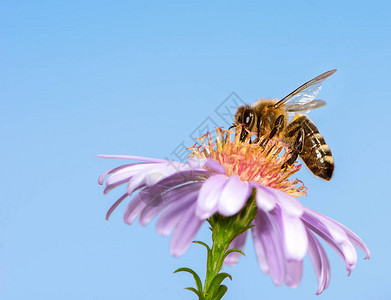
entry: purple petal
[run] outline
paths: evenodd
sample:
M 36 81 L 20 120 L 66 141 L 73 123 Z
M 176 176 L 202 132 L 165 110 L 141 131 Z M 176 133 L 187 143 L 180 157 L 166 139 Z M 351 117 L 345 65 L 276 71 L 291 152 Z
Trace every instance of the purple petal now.
M 208 159 L 204 165 L 206 167 L 215 171 L 219 173 L 225 174 L 226 171 L 224 167 L 218 162 L 212 159 Z
M 321 294 L 328 286 L 330 281 L 330 275 L 331 271 L 330 268 L 330 264 L 326 253 L 323 247 L 312 233 L 308 230 L 307 230 L 309 243 L 308 251 L 309 255 L 314 267 L 315 272 L 318 280 L 318 286 L 317 295 Z
M 127 190 L 128 195 L 130 195 L 136 191 L 140 186 L 144 186 L 144 176 L 136 175 L 138 176 L 133 176 L 129 181 L 128 183 Z
M 144 179 L 143 173 L 145 169 L 146 169 L 152 164 L 138 164 L 123 169 L 117 172 L 110 176 L 106 182 L 106 187 L 104 191 L 105 194 L 114 188 L 129 181 L 134 181 L 133 186 L 134 187 L 136 187 L 142 183 Z M 128 190 L 129 195 L 133 193 L 135 189 L 131 188 L 133 189 Z
M 144 208 L 146 205 L 141 199 L 139 196 L 139 194 L 137 194 L 128 204 L 124 214 L 124 220 L 125 224 L 131 225 L 135 219 Z
M 284 282 L 288 287 L 293 288 L 297 287 L 301 281 L 303 273 L 303 260 L 295 261 L 297 260 L 293 260 L 291 261 L 287 261 L 286 264 L 286 272 Z
M 258 208 L 266 212 L 270 211 L 275 207 L 277 195 L 273 191 L 275 190 L 260 185 L 252 181 L 251 185 L 256 188 L 256 200 Z
M 187 161 L 188 165 L 193 169 L 203 169 L 203 167 L 206 161 L 206 159 L 202 158 L 189 157 Z
M 369 259 L 370 257 L 370 251 L 367 247 L 365 243 L 352 231 L 348 228 L 342 224 L 324 215 L 322 215 L 323 217 L 327 219 L 331 222 L 343 229 L 346 233 L 348 237 L 348 238 L 352 243 L 354 245 L 363 251 L 366 255 L 365 259 Z M 314 211 L 315 213 L 319 214 L 321 213 L 318 213 Z
M 297 261 L 301 261 L 305 256 L 307 252 L 308 246 L 308 240 L 306 231 L 301 219 L 295 216 L 287 214 L 284 210 L 278 210 L 276 209 L 270 214 L 278 228 L 285 252 L 285 256 L 288 261 L 292 260 Z
M 352 266 L 351 258 L 350 260 L 346 258 L 344 253 L 336 242 L 330 236 L 324 228 L 319 226 L 317 227 L 303 219 L 304 224 L 305 223 L 306 227 L 313 231 L 327 243 L 341 258 L 345 264 L 346 268 L 349 273 L 354 269 L 354 262 Z
M 98 155 L 96 156 L 100 158 L 111 159 L 121 159 L 138 161 L 149 162 L 157 162 L 155 163 L 167 162 L 167 160 L 157 159 L 144 157 L 138 156 L 120 155 Z
M 350 241 L 346 242 L 345 242 L 340 245 L 341 249 L 343 252 L 346 260 L 350 267 L 349 269 L 348 267 L 348 275 L 349 277 L 352 270 L 353 270 L 356 264 L 357 260 L 357 253 L 353 245 Z
M 353 232 L 347 228 L 345 226 L 341 225 L 345 230 L 347 234 L 349 239 L 352 243 L 352 244 L 360 249 L 364 252 L 365 252 L 366 256 L 364 259 L 369 259 L 371 255 L 370 251 L 367 247 L 365 243 Z
M 218 205 L 218 212 L 222 215 L 228 217 L 234 215 L 240 211 L 243 207 L 251 194 L 252 189 L 248 182 L 241 181 L 239 175 L 232 175 L 228 180 L 221 194 Z
M 245 249 L 244 248 L 247 236 L 247 231 L 246 231 L 235 238 L 231 243 L 229 247 L 229 249 L 233 249 L 235 248 L 241 250 Z M 224 264 L 232 266 L 236 265 L 242 255 L 243 254 L 241 254 L 237 252 L 232 252 L 225 258 L 224 263 Z
M 263 271 L 270 274 L 275 285 L 280 285 L 284 282 L 285 272 L 285 264 L 286 262 L 282 244 L 279 238 L 279 233 L 275 231 L 275 226 L 272 222 L 271 218 L 269 218 L 268 213 L 259 210 L 254 221 L 255 227 L 252 228 L 254 243 L 257 253 L 259 263 Z M 258 255 L 260 252 L 261 256 Z
M 178 172 L 160 181 L 154 185 L 150 187 L 150 194 L 162 194 L 168 190 L 180 185 L 191 182 L 196 182 L 205 180 L 206 176 L 210 175 L 210 172 L 202 170 L 188 170 L 186 171 Z M 161 204 L 157 200 L 149 203 L 149 205 L 156 206 Z
M 131 178 L 129 177 L 130 180 L 128 186 L 128 194 L 131 195 L 135 191 L 135 187 L 142 183 L 144 183 L 149 186 L 153 185 L 159 181 L 163 180 L 177 171 L 176 167 L 171 165 L 163 164 L 147 164 L 141 168 L 133 167 L 130 173 L 133 177 Z
M 159 234 L 164 235 L 169 235 L 183 218 L 183 214 L 184 216 L 196 200 L 198 196 L 198 191 L 193 191 L 182 198 L 182 200 L 171 203 L 164 212 L 159 218 L 156 225 L 157 230 Z
M 177 162 L 174 162 L 170 161 L 172 162 L 157 164 L 153 164 L 154 166 L 147 169 L 146 168 L 145 175 L 145 180 L 147 184 L 148 185 L 152 185 L 166 178 L 167 177 L 179 172 L 186 171 L 195 170 L 195 168 L 189 164 L 185 164 Z M 204 171 L 206 170 L 202 169 L 200 169 Z
M 139 221 L 142 226 L 146 226 L 152 219 L 164 209 L 164 206 L 155 206 L 157 207 L 146 206 L 141 212 L 139 217 Z
M 289 195 L 283 192 L 270 188 L 267 189 L 271 190 L 278 195 L 277 196 L 276 200 L 279 205 L 283 211 L 290 215 L 294 216 L 299 217 L 303 214 L 304 207 L 300 201 L 295 197 Z
M 198 197 L 197 202 L 196 215 L 201 219 L 206 219 L 216 213 L 220 197 L 228 178 L 227 176 L 221 174 L 212 176 L 205 181 L 202 186 Z
M 200 228 L 204 220 L 200 220 L 195 214 L 196 203 L 193 203 L 188 210 L 185 215 L 183 215 L 181 220 L 177 227 L 176 227 L 170 243 L 170 251 L 173 256 L 178 257 L 185 253 L 188 248 L 191 244 L 196 235 Z
M 117 182 L 115 183 L 110 185 L 106 185 L 105 189 L 104 189 L 103 193 L 106 194 L 113 189 L 119 186 L 128 182 L 130 180 L 127 178 Z
M 128 180 L 136 174 L 137 174 L 137 171 L 129 171 L 127 172 L 118 172 L 112 175 L 107 179 L 106 184 L 107 185 L 111 185 L 115 184 L 124 180 Z
M 155 185 L 151 187 L 147 187 L 140 191 L 138 195 L 141 199 L 147 206 L 154 207 L 164 207 L 166 204 L 166 199 L 164 195 L 165 194 L 167 190 L 163 190 L 163 188 L 162 187 L 161 192 L 156 192 L 156 189 L 154 189 Z
M 128 194 L 126 193 L 123 195 L 111 206 L 106 214 L 106 220 L 110 220 L 109 219 L 112 213 L 124 199 L 126 199 L 127 196 L 128 198 Z
M 334 222 L 332 222 L 325 216 L 307 207 L 305 209 L 305 213 L 303 217 L 305 216 L 306 220 L 314 224 L 314 225 L 318 224 L 322 224 L 327 230 L 330 235 L 338 244 L 348 240 L 347 234 L 346 234 L 345 230 L 338 225 Z
M 104 180 L 108 174 L 111 174 L 128 167 L 139 164 L 141 163 L 129 163 L 131 164 L 127 164 L 114 168 L 110 169 L 100 175 L 98 179 L 98 184 L 102 185 L 104 181 Z
M 261 269 L 264 273 L 269 274 L 270 270 L 268 265 L 265 251 L 266 251 L 264 246 L 260 238 L 260 235 L 255 227 L 251 228 L 252 237 L 253 237 L 254 246 L 256 253 L 259 265 Z M 255 225 L 255 224 L 256 223 L 252 224 Z
M 199 190 L 203 183 L 191 183 L 193 184 L 184 185 L 169 191 L 162 196 L 166 199 L 163 201 L 166 205 L 154 207 L 150 206 L 145 207 L 141 213 L 139 219 L 140 223 L 144 226 L 148 224 L 160 211 L 170 203 L 183 200 L 182 198 L 186 197 L 186 195 L 192 192 Z
M 316 233 L 328 243 L 340 256 L 343 260 L 349 273 L 354 269 L 357 259 L 357 254 L 355 250 L 353 245 L 349 239 L 344 229 L 335 223 L 330 221 L 325 216 L 310 209 L 306 207 L 302 218 L 308 228 L 309 228 Z
M 152 206 L 158 206 L 163 205 L 166 199 L 162 196 L 165 192 L 185 183 L 196 182 L 205 180 L 205 176 L 209 176 L 210 172 L 203 170 L 189 170 L 185 171 L 178 172 L 160 181 L 153 185 L 146 188 L 141 192 L 142 194 L 143 200 L 147 205 Z
M 133 166 L 130 171 L 126 170 L 127 171 L 124 175 L 123 171 L 117 172 L 120 174 L 113 174 L 116 176 L 115 180 L 121 180 L 124 178 L 130 179 L 128 186 L 128 195 L 132 194 L 135 190 L 135 187 L 139 185 L 140 183 L 144 183 L 149 186 L 154 185 L 155 183 L 164 179 L 176 172 L 177 172 L 176 166 L 165 164 L 154 164 L 150 163 L 150 164 L 139 165 L 137 166 Z M 110 183 L 111 178 L 110 177 L 106 183 Z

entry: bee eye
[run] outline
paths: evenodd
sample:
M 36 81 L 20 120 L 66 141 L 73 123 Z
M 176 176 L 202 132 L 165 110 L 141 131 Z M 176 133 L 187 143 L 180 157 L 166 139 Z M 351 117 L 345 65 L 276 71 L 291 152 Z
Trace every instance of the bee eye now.
M 243 115 L 243 117 L 244 121 L 243 119 L 245 125 L 247 125 L 247 126 L 251 124 L 253 117 L 253 112 L 249 110 L 246 110 Z

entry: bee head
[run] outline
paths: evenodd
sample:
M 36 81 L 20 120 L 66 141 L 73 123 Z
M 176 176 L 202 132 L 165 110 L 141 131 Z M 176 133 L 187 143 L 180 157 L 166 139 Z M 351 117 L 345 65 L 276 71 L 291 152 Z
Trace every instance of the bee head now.
M 253 109 L 250 105 L 246 105 L 244 106 L 240 106 L 237 110 L 234 117 L 235 123 L 237 125 L 241 125 L 245 127 L 247 129 L 251 131 L 251 129 L 253 126 L 255 122 L 255 115 Z
M 244 129 L 246 129 L 252 132 L 252 128 L 255 123 L 255 116 L 253 108 L 249 105 L 245 105 L 238 108 L 236 112 L 234 117 L 236 126 L 237 125 L 242 125 L 243 127 L 240 138 L 243 142 L 249 133 Z

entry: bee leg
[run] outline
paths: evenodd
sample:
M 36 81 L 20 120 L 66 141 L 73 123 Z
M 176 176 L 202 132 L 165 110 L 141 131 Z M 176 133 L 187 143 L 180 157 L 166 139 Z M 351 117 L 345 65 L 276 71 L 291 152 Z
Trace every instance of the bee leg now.
M 279 131 L 284 120 L 284 115 L 281 115 L 276 119 L 274 127 L 271 132 L 269 136 L 269 139 L 272 139 Z
M 304 130 L 301 128 L 300 128 L 295 141 L 292 151 L 290 152 L 291 156 L 283 165 L 282 168 L 284 169 L 288 169 L 291 165 L 295 164 L 294 163 L 297 159 L 299 154 L 303 151 L 304 141 Z
M 248 133 L 244 127 L 245 126 L 242 126 L 240 136 L 240 141 L 243 142 L 244 142 L 248 134 Z
M 276 120 L 273 128 L 268 137 L 263 140 L 260 145 L 261 147 L 265 148 L 266 145 L 269 141 L 271 139 L 278 133 L 283 123 L 284 119 L 284 115 L 280 115 Z

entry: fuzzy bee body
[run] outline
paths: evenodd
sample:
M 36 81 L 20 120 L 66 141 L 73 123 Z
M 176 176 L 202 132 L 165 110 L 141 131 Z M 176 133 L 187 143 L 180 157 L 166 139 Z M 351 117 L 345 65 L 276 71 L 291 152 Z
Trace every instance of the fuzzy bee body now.
M 300 128 L 304 130 L 303 149 L 299 155 L 313 174 L 326 180 L 330 180 L 333 174 L 334 168 L 334 161 L 330 149 L 325 140 L 314 123 L 310 119 L 305 116 L 299 116 L 292 121 L 286 128 L 279 138 L 292 147 L 297 133 Z
M 325 105 L 325 101 L 315 100 L 315 97 L 319 91 L 322 83 L 325 79 L 333 74 L 337 70 L 332 70 L 322 74 L 307 82 L 285 97 L 281 100 L 267 99 L 258 100 L 254 105 L 247 105 L 239 107 L 235 115 L 235 123 L 240 124 L 250 132 L 255 132 L 258 137 L 269 138 L 278 137 L 285 143 L 289 145 L 292 150 L 291 160 L 287 163 L 292 165 L 299 155 L 311 172 L 315 175 L 326 180 L 330 180 L 333 174 L 334 168 L 334 160 L 328 145 L 316 126 L 307 116 L 302 114 L 314 109 Z M 295 113 L 294 118 L 289 122 L 288 113 Z

